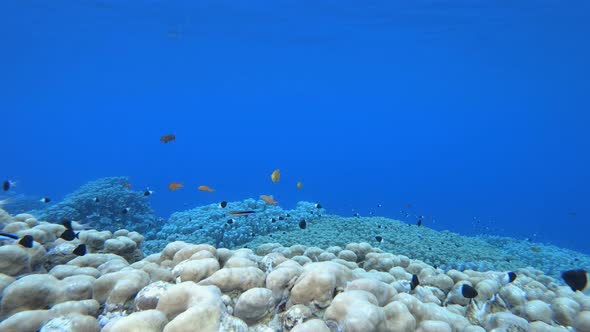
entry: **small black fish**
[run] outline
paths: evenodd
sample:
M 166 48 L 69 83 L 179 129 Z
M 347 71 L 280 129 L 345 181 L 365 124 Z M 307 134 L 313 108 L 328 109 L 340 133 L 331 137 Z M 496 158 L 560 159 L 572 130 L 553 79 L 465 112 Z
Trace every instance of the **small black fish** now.
M 62 224 L 66 229 L 73 230 L 72 224 L 71 221 L 72 220 L 66 219 L 62 221 Z
M 219 203 L 219 207 L 221 208 L 225 208 L 227 206 L 227 202 L 225 201 L 223 201 Z
M 512 283 L 517 277 L 517 274 L 514 272 L 511 271 L 506 274 L 506 280 L 508 283 Z
M 306 229 L 307 225 L 307 223 L 303 218 L 299 223 L 299 227 L 302 229 Z
M 30 235 L 25 235 L 22 239 L 17 242 L 24 247 L 28 248 L 32 248 L 33 246 L 33 237 Z
M 412 277 L 410 285 L 411 286 L 411 290 L 414 290 L 420 283 L 417 275 L 413 274 Z
M 98 197 L 94 197 L 96 198 L 93 198 L 93 202 L 97 203 L 101 201 L 100 200 Z
M 384 240 L 383 239 L 381 236 L 375 236 L 376 241 L 380 243 Z
M 149 190 L 144 191 L 144 196 L 149 196 L 154 193 L 153 192 L 153 191 L 148 189 Z
M 317 203 L 316 202 L 315 206 L 317 209 L 321 209 L 322 208 L 321 204 Z
M 18 235 L 12 234 L 10 233 L 0 232 L 0 236 L 2 236 L 13 239 L 19 239 Z
M 127 214 L 130 210 L 130 208 L 126 207 L 127 208 L 122 209 L 121 213 L 123 214 Z
M 227 220 L 227 224 L 231 225 L 232 223 L 233 225 L 234 219 L 231 219 L 231 218 Z
M 40 199 L 40 202 L 44 203 L 48 203 L 52 200 L 50 198 L 44 197 Z
M 275 218 L 271 218 L 271 222 L 274 223 L 276 222 L 276 219 Z
M 80 244 L 73 250 L 73 254 L 77 255 L 78 256 L 84 256 L 87 252 L 87 248 L 85 244 Z
M 77 233 L 74 232 L 73 229 L 67 229 L 61 234 L 60 238 L 61 238 L 67 241 L 71 241 L 75 239 L 73 238 L 79 238 L 79 232 Z
M 280 215 L 278 219 L 281 220 L 285 220 L 285 217 L 281 216 Z
M 422 219 L 419 219 L 417 222 L 417 226 L 420 227 L 422 226 Z
M 579 291 L 583 292 L 588 289 L 589 279 L 588 272 L 584 270 L 580 269 L 570 270 L 563 272 L 561 276 L 564 281 L 574 292 Z
M 11 185 L 10 181 L 6 180 L 3 183 L 3 187 L 2 185 L 3 191 L 7 191 L 10 190 Z
M 467 284 L 463 284 L 461 290 L 462 296 L 468 299 L 472 299 L 478 296 L 478 292 L 471 286 Z
M 378 225 L 378 228 L 381 229 L 381 225 Z
M 359 218 L 360 216 L 361 215 L 357 212 L 358 213 L 354 213 L 353 216 Z
M 287 212 L 286 217 L 290 217 L 290 214 L 288 213 Z

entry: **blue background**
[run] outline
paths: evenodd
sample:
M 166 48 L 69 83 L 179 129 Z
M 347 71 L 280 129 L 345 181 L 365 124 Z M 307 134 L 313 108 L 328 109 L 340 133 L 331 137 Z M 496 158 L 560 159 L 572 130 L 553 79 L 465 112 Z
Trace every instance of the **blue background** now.
M 588 126 L 590 67 L 590 3 L 586 1 L 357 1 L 6 1 L 0 14 L 1 52 L 0 106 L 2 129 L 0 176 L 19 181 L 17 191 L 58 200 L 87 181 L 106 176 L 130 175 L 134 190 L 149 187 L 157 192 L 150 198 L 157 213 L 165 217 L 175 211 L 222 200 L 238 200 L 270 193 L 287 209 L 299 200 L 320 201 L 330 212 L 348 216 L 355 211 L 401 218 L 400 211 L 408 203 L 412 214 L 433 215 L 424 225 L 469 234 L 484 232 L 545 241 L 590 253 L 588 231 L 590 168 Z M 280 167 L 283 179 L 277 184 L 270 183 L 270 172 Z M 165 189 L 171 181 L 183 182 L 186 187 L 173 193 Z M 160 135 L 175 133 L 178 141 L 162 145 Z M 217 189 L 212 195 L 195 190 L 202 183 Z M 296 181 L 303 181 L 304 190 L 296 190 Z

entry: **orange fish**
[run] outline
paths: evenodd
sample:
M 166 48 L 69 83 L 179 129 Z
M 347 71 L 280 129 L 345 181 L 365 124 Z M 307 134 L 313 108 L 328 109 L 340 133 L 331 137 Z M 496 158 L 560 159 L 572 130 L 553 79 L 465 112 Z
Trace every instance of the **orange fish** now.
M 271 179 L 273 183 L 279 182 L 280 178 L 280 171 L 279 169 L 275 169 L 272 173 L 271 175 Z
M 175 135 L 171 134 L 169 134 L 161 137 L 160 140 L 163 143 L 167 143 L 173 141 L 175 141 L 176 138 Z
M 214 192 L 214 189 L 211 188 L 205 185 L 202 185 L 197 188 L 201 191 L 202 191 L 210 193 Z
M 302 189 L 303 187 L 303 186 L 302 182 L 298 181 L 300 182 L 297 182 L 297 187 L 298 189 Z
M 126 188 L 129 190 L 131 190 L 131 188 L 132 188 L 130 183 L 125 183 L 124 186 Z
M 168 187 L 169 190 L 173 191 L 179 189 L 183 187 L 183 183 L 171 182 Z
M 267 195 L 261 195 L 260 198 L 270 205 L 275 205 L 279 203 L 276 201 L 271 197 Z

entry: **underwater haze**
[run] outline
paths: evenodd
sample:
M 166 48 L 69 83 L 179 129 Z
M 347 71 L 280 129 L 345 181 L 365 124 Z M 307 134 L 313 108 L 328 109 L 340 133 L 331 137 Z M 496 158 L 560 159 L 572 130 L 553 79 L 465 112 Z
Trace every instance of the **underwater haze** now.
M 590 1 L 125 1 L 70 1 L 4 0 L 0 16 L 2 35 L 0 105 L 3 137 L 0 176 L 17 181 L 17 191 L 58 201 L 84 183 L 106 176 L 129 176 L 133 190 L 154 189 L 149 199 L 157 214 L 165 218 L 174 212 L 212 203 L 272 195 L 282 207 L 291 208 L 300 200 L 319 202 L 330 213 L 346 216 L 374 214 L 414 223 L 423 214 L 424 226 L 468 235 L 482 233 L 527 238 L 589 253 L 588 228 L 590 189 L 589 89 L 590 85 Z M 270 182 L 272 170 L 281 169 L 281 182 Z M 180 191 L 167 190 L 172 181 L 185 183 Z M 161 135 L 176 134 L 176 141 L 162 144 Z M 196 189 L 203 183 L 216 189 L 210 194 Z

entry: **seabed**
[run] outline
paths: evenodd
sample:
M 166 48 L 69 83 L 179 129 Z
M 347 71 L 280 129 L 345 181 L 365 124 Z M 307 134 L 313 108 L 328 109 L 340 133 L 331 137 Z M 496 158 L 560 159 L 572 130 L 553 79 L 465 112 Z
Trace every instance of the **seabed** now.
M 228 203 L 227 209 L 212 204 L 173 214 L 167 222 L 153 217 L 141 194 L 126 190 L 104 193 L 125 178 L 108 178 L 91 183 L 50 208 L 36 213 L 11 215 L 0 209 L 0 227 L 7 233 L 33 236 L 33 246 L 29 248 L 7 238 L 0 247 L 0 331 L 108 331 L 294 331 L 462 331 L 590 331 L 590 297 L 563 284 L 559 277 L 561 271 L 590 264 L 589 256 L 556 247 L 499 237 L 466 237 L 446 231 L 441 232 L 385 218 L 345 218 L 329 214 L 315 203 L 301 202 L 291 211 L 254 199 Z M 104 207 L 93 206 L 88 201 L 97 194 L 119 195 Z M 60 218 L 68 218 L 79 237 L 69 241 L 60 237 L 66 229 Z M 234 217 L 228 224 L 228 209 L 249 209 L 258 211 L 255 215 Z M 123 199 L 131 207 L 129 216 L 119 217 L 120 209 L 108 204 L 120 204 Z M 85 244 L 88 252 L 81 256 L 72 253 L 79 244 Z M 477 295 L 470 299 L 462 289 L 472 285 Z M 510 280 L 508 271 L 516 273 L 516 279 Z M 304 229 L 299 225 L 302 219 L 307 221 Z

